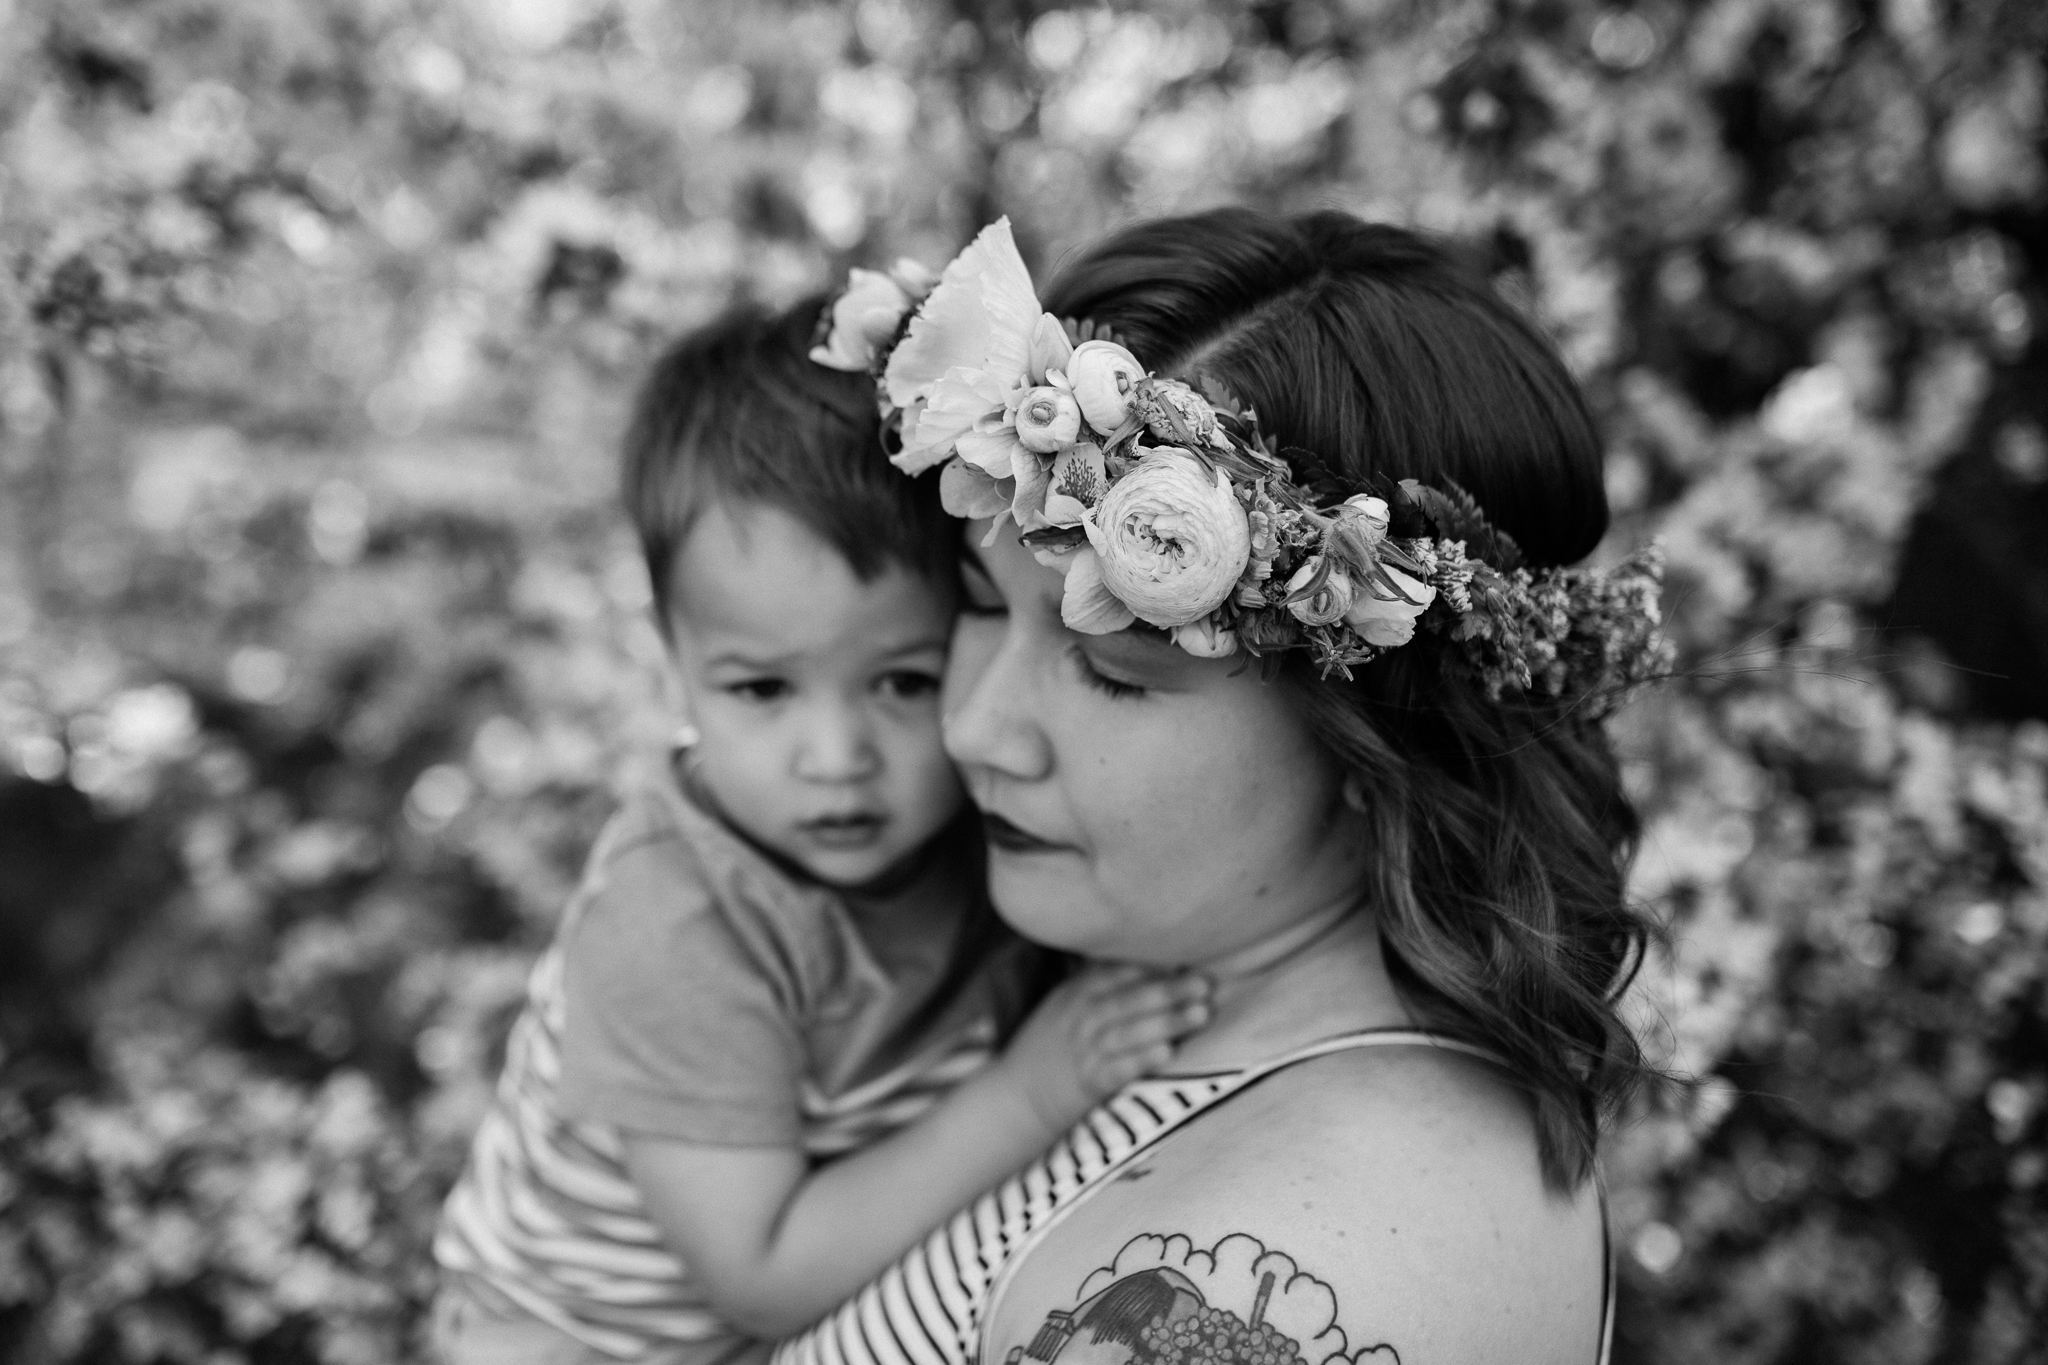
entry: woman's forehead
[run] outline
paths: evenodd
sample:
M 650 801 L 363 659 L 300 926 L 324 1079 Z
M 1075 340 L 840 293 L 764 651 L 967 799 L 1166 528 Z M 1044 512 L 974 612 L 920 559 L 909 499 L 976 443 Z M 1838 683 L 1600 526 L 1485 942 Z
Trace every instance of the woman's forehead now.
M 1002 592 L 1011 611 L 1034 610 L 1051 617 L 1063 634 L 1090 641 L 1093 647 L 1136 664 L 1165 665 L 1197 665 L 1203 663 L 1175 647 L 1165 632 L 1140 624 L 1108 634 L 1084 636 L 1065 627 L 1060 615 L 1064 592 L 1064 569 L 1044 566 L 1021 541 L 1015 526 L 1004 526 L 988 544 L 987 522 L 970 523 L 962 551 L 968 562 L 980 568 Z
M 1021 593 L 1049 599 L 1056 607 L 1063 593 L 1063 574 L 1040 564 L 1029 548 L 1022 543 L 1015 525 L 1001 526 L 992 538 L 988 535 L 988 522 L 970 522 L 963 543 L 963 556 L 1002 588 L 1014 608 Z

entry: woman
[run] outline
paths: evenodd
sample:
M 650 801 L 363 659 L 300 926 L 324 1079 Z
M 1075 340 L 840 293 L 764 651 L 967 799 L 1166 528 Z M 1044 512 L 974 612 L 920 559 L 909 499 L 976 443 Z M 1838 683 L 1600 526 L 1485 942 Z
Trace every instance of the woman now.
M 1475 277 L 1419 236 L 1328 212 L 1288 220 L 1241 210 L 1149 223 L 1120 233 L 1067 266 L 1044 308 L 1115 339 L 1144 371 L 1201 382 L 1225 437 L 1182 390 L 1033 331 L 1028 356 L 959 338 L 1000 333 L 1022 268 L 981 241 L 953 265 L 890 356 L 883 387 L 903 414 L 904 465 L 949 457 L 949 504 L 984 515 L 967 536 L 969 601 L 947 677 L 948 745 L 988 823 L 994 902 L 1025 936 L 1087 956 L 1199 967 L 1215 980 L 1216 1020 L 1161 1075 L 1120 1094 L 1037 1164 L 956 1218 L 841 1312 L 779 1350 L 784 1365 L 821 1361 L 1158 1361 L 1589 1362 L 1605 1356 L 1609 1297 L 1603 1210 L 1592 1175 L 1598 1127 L 1640 1076 L 1639 1053 L 1613 1005 L 1646 931 L 1623 897 L 1634 818 L 1588 703 L 1646 671 L 1654 607 L 1593 577 L 1514 578 L 1468 562 L 1486 583 L 1569 584 L 1543 600 L 1576 634 L 1502 673 L 1501 646 L 1427 614 L 1465 541 L 1394 536 L 1403 516 L 1458 520 L 1496 561 L 1516 553 L 1456 502 L 1462 488 L 1537 570 L 1587 556 L 1607 528 L 1599 443 L 1582 398 L 1550 346 Z M 1207 551 L 1193 501 L 1157 516 L 1116 493 L 1143 469 L 1235 495 L 1218 516 L 1249 518 L 1250 550 L 1221 538 L 1234 584 L 1185 611 L 1146 592 L 1197 578 Z M 1021 366 L 1001 417 L 957 397 L 999 364 Z M 1117 445 L 1137 426 L 1183 439 L 1179 452 Z M 1117 535 L 1161 559 L 1121 579 Z M 1571 641 L 1589 647 L 1600 677 L 1569 676 Z M 1061 392 L 1094 403 L 1076 436 Z M 1294 529 L 1275 549 L 1264 507 Z

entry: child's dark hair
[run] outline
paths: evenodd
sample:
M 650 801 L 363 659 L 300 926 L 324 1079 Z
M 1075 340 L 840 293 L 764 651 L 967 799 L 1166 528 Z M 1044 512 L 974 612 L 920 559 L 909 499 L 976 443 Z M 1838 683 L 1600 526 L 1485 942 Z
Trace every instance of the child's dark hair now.
M 678 340 L 654 363 L 639 389 L 623 446 L 622 492 L 650 573 L 658 622 L 664 634 L 670 629 L 670 577 L 675 556 L 696 519 L 715 500 L 750 502 L 787 512 L 835 548 L 864 582 L 894 563 L 935 580 L 955 573 L 960 524 L 942 512 L 935 479 L 908 479 L 888 463 L 880 442 L 872 379 L 822 367 L 807 358 L 826 296 L 813 297 L 780 314 L 743 306 Z
M 1638 827 L 1602 729 L 1556 703 L 1490 699 L 1439 638 L 1425 634 L 1342 682 L 1292 655 L 1280 672 L 1305 722 L 1344 767 L 1373 839 L 1369 892 L 1392 974 L 1418 1013 L 1502 1054 L 1531 1091 L 1542 1168 L 1554 1185 L 1573 1186 L 1589 1174 L 1600 1123 L 1645 1077 L 1639 1045 L 1619 1016 L 1616 1002 L 1652 928 L 1627 900 L 1624 875 Z M 1289 217 L 1231 209 L 1134 225 L 1068 262 L 1044 295 L 1048 310 L 1109 327 L 1148 369 L 1217 380 L 1251 408 L 1275 443 L 1313 451 L 1342 473 L 1457 482 L 1538 566 L 1568 563 L 1591 553 L 1608 526 L 1600 441 L 1582 395 L 1550 343 L 1444 246 L 1418 234 L 1329 211 Z

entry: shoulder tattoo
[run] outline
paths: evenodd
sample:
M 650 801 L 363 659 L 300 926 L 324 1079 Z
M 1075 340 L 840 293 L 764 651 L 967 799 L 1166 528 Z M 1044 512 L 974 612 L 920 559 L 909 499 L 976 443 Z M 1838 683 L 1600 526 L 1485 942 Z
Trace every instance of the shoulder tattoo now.
M 1141 1234 L 1127 1242 L 1110 1265 L 1093 1270 L 1079 1286 L 1071 1306 L 1051 1310 L 1026 1340 L 1010 1345 L 1003 1365 L 1400 1365 L 1399 1352 L 1388 1342 L 1352 1345 L 1339 1323 L 1334 1289 L 1285 1254 L 1246 1234 L 1231 1234 L 1205 1250 L 1185 1236 Z

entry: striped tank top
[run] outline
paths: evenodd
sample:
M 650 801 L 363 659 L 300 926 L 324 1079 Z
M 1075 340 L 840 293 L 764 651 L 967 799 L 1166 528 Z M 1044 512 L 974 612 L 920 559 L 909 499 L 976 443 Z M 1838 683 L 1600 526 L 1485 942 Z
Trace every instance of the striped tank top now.
M 777 1347 L 771 1365 L 999 1365 L 983 1357 L 982 1333 L 1012 1272 L 1048 1231 L 1158 1142 L 1258 1081 L 1299 1062 L 1345 1050 L 1376 1046 L 1434 1046 L 1501 1063 L 1494 1054 L 1465 1043 L 1418 1031 L 1380 1030 L 1338 1036 L 1252 1067 L 1188 1076 L 1162 1076 L 1139 1080 L 1099 1106 L 1035 1161 L 961 1211 L 831 1316 Z M 1597 1365 L 1607 1365 L 1613 1336 L 1614 1266 L 1609 1246 Z M 1064 1337 L 1048 1341 L 1043 1333 L 1017 1365 L 1054 1361 Z

